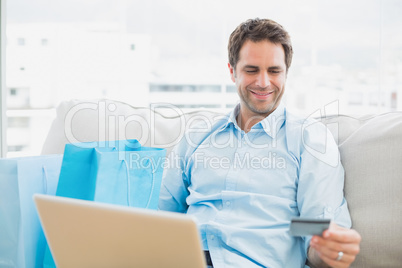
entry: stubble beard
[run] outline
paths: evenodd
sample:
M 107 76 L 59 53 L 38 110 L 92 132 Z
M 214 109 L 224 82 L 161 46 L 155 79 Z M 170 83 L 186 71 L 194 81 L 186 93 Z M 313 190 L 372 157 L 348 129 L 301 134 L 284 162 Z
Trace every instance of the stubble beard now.
M 281 96 L 279 96 L 284 89 L 283 88 L 281 92 L 278 88 L 274 88 L 274 92 L 272 93 L 274 96 L 273 100 L 269 103 L 262 107 L 259 107 L 252 102 L 252 94 L 250 90 L 256 91 L 260 91 L 261 93 L 261 89 L 255 89 L 248 87 L 246 87 L 246 92 L 248 92 L 247 96 L 242 97 L 242 102 L 247 108 L 250 111 L 256 115 L 265 117 L 272 113 L 277 107 L 279 105 Z M 267 89 L 269 90 L 264 90 L 264 92 L 268 91 L 268 92 L 272 90 L 273 89 Z

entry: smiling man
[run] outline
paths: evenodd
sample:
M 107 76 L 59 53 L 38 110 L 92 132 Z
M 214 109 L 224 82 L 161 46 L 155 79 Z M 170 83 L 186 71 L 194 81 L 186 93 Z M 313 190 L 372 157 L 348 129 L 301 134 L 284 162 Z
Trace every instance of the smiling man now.
M 355 230 L 350 229 L 351 222 L 346 200 L 343 195 L 344 171 L 340 162 L 338 149 L 333 139 L 326 139 L 329 132 L 324 125 L 290 115 L 281 103 L 288 70 L 291 64 L 293 52 L 289 36 L 282 26 L 271 20 L 255 19 L 244 22 L 235 29 L 229 39 L 229 69 L 232 80 L 236 85 L 241 103 L 225 118 L 213 124 L 210 132 L 192 132 L 184 137 L 169 156 L 179 160 L 177 165 L 166 169 L 161 190 L 159 207 L 163 210 L 182 212 L 192 215 L 198 223 L 209 267 L 304 267 L 307 261 L 316 267 L 349 267 L 359 252 L 360 236 Z M 327 218 L 333 219 L 331 227 L 320 236 L 292 237 L 289 232 L 290 219 L 294 217 Z M 313 148 L 325 153 L 319 155 L 310 153 Z M 214 159 L 214 165 L 207 159 Z

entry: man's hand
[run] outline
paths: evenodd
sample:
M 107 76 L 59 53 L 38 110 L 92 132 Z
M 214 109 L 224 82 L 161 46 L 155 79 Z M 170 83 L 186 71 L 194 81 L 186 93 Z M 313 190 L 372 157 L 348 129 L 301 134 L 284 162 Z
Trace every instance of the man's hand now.
M 356 257 L 360 250 L 360 245 L 361 237 L 357 231 L 341 227 L 332 222 L 330 228 L 323 233 L 322 237 L 318 236 L 313 236 L 310 243 L 310 248 L 308 254 L 309 261 L 316 267 L 325 267 L 327 266 L 335 268 L 340 268 L 349 267 Z

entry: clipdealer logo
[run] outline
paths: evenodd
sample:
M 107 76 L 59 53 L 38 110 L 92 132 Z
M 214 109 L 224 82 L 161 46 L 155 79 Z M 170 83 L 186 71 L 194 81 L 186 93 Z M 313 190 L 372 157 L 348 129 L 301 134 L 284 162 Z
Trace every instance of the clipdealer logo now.
M 119 147 L 119 157 L 124 158 L 123 147 L 132 148 L 133 144 L 126 137 L 129 125 L 135 125 L 135 136 L 139 143 L 145 146 L 164 148 L 173 148 L 182 138 L 186 139 L 188 144 L 195 147 L 210 146 L 217 148 L 223 148 L 241 146 L 235 142 L 240 140 L 233 136 L 223 141 L 217 138 L 217 133 L 211 133 L 211 144 L 198 144 L 198 139 L 192 140 L 193 132 L 195 137 L 199 134 L 213 132 L 213 126 L 217 121 L 228 119 L 225 115 L 214 113 L 208 115 L 195 113 L 190 116 L 177 107 L 171 104 L 154 104 L 148 110 L 128 115 L 120 113 L 116 104 L 111 101 L 102 100 L 97 102 L 82 102 L 75 105 L 66 112 L 64 123 L 65 135 L 69 143 L 74 143 L 84 148 L 92 148 Z M 334 167 L 339 165 L 339 151 L 333 145 L 333 139 L 329 131 L 324 131 L 325 128 L 330 128 L 335 135 L 335 140 L 338 136 L 338 122 L 320 125 L 320 121 L 327 118 L 327 114 L 339 115 L 339 105 L 338 100 L 327 104 L 324 108 L 313 113 L 300 125 L 302 137 L 302 147 L 310 154 L 322 162 Z M 257 158 L 250 155 L 235 155 L 234 160 L 213 157 L 205 158 L 197 163 L 213 167 L 225 167 L 233 162 L 233 167 L 252 167 L 285 168 L 286 160 L 272 153 L 262 158 Z M 92 142 L 83 143 L 73 134 L 73 119 L 80 111 L 86 114 L 85 118 L 97 118 L 96 122 L 88 122 L 88 125 L 96 125 L 98 130 L 96 137 L 92 137 Z M 163 117 L 167 119 L 174 119 L 174 129 L 163 142 L 157 142 L 161 134 L 156 132 L 157 126 L 157 118 Z M 256 144 L 246 138 L 247 145 L 255 149 L 275 148 L 277 140 L 275 134 L 271 143 Z M 274 134 L 284 118 L 280 117 L 271 119 L 266 127 Z M 306 133 L 313 132 L 318 129 L 321 134 L 315 137 L 312 141 Z M 168 111 L 171 117 L 163 116 L 155 110 L 160 108 L 162 112 Z M 116 140 L 121 141 L 117 145 Z

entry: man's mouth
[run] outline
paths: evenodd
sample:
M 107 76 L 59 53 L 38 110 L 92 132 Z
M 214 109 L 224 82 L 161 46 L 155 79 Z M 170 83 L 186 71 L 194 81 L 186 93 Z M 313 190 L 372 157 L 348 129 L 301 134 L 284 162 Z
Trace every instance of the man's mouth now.
M 250 90 L 251 93 L 256 97 L 260 99 L 265 99 L 275 91 L 262 92 L 258 91 L 254 91 Z

